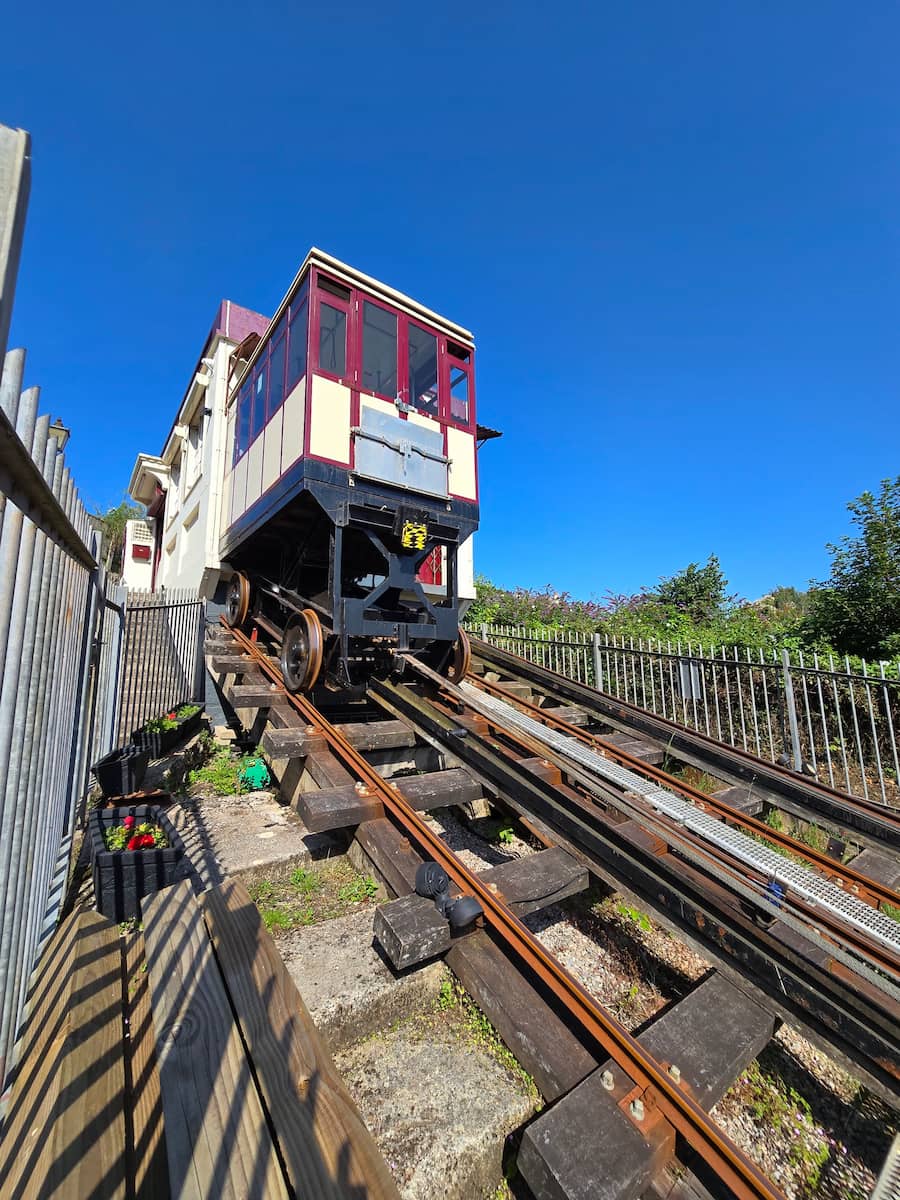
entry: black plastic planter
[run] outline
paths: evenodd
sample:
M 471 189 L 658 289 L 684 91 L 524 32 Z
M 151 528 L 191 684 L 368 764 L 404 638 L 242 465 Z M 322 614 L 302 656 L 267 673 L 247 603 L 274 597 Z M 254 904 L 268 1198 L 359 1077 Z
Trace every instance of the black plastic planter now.
M 203 713 L 201 707 L 195 714 L 179 721 L 174 728 L 156 732 L 148 732 L 143 729 L 133 730 L 132 735 L 133 742 L 149 751 L 151 759 L 158 759 L 167 754 L 188 737 L 193 735 L 200 727 Z
M 103 915 L 118 922 L 140 916 L 140 900 L 184 877 L 187 856 L 183 842 L 164 812 L 155 806 L 136 805 L 125 807 L 92 810 L 89 823 L 91 859 L 96 908 Z M 137 824 L 147 821 L 157 824 L 164 830 L 169 843 L 169 847 L 126 851 L 107 851 L 103 834 L 104 830 L 121 823 L 127 815 L 134 815 Z
M 141 787 L 150 758 L 149 750 L 130 745 L 114 751 L 100 759 L 91 768 L 105 797 L 126 795 L 136 792 Z

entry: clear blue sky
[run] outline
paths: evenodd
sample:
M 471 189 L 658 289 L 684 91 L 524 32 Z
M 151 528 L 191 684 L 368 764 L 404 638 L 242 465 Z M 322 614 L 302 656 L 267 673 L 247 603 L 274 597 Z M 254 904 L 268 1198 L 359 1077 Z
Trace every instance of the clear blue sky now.
M 74 427 L 69 458 L 86 499 L 104 507 L 120 499 L 139 449 L 158 453 L 220 297 L 270 312 L 312 243 L 416 296 L 477 333 L 479 417 L 506 435 L 484 449 L 478 567 L 504 586 L 552 584 L 582 597 L 634 590 L 716 551 L 734 590 L 749 596 L 828 573 L 824 543 L 847 531 L 846 501 L 900 470 L 900 244 L 899 7 L 881 2 L 554 4 L 258 4 L 52 5 L 17 4 L 4 10 L 0 120 L 33 133 L 33 190 L 10 344 L 28 345 L 28 382 L 43 385 L 43 406 Z

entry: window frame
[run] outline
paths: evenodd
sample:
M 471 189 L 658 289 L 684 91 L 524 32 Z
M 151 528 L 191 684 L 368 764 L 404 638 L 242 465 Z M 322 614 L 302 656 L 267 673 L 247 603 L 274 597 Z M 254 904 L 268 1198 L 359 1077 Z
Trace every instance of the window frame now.
M 251 404 L 249 438 L 248 449 L 252 447 L 258 437 L 264 430 L 267 423 L 267 414 L 269 383 L 269 355 L 270 345 L 267 344 L 266 353 L 259 356 L 251 374 Z M 254 417 L 257 412 L 256 396 L 257 392 L 257 381 L 261 373 L 265 374 L 261 407 L 261 421 L 257 429 L 254 425 Z
M 311 291 L 308 276 L 303 282 L 289 305 L 285 336 L 288 340 L 287 346 L 285 372 L 285 399 L 309 373 L 310 366 Z M 304 359 L 304 371 L 293 379 L 290 372 L 291 354 L 294 322 L 305 304 L 307 306 L 304 335 L 305 350 Z
M 454 427 L 471 431 L 473 427 L 475 405 L 474 382 L 474 352 L 472 348 L 445 337 L 442 338 L 444 363 L 443 370 L 445 393 L 445 422 Z M 466 418 L 462 419 L 453 415 L 452 406 L 451 371 L 454 366 L 465 373 L 467 380 L 468 401 Z M 467 353 L 467 361 L 463 362 L 455 355 L 451 353 L 449 347 L 450 343 L 461 346 Z
M 351 388 L 356 387 L 357 364 L 355 360 L 360 356 L 353 317 L 354 309 L 354 290 L 350 289 L 350 299 L 345 302 L 342 298 L 320 288 L 319 283 L 320 273 L 316 272 L 315 285 L 311 292 L 312 303 L 311 314 L 311 336 L 308 343 L 308 354 L 307 369 L 310 370 L 309 351 L 315 350 L 315 360 L 311 368 L 317 374 Z M 345 330 L 345 353 L 344 374 L 338 374 L 320 366 L 321 308 L 323 303 L 344 313 L 346 321 Z M 340 282 L 330 280 L 328 276 L 323 276 L 331 282 Z M 354 345 L 358 348 L 354 354 Z
M 442 377 L 442 350 L 444 339 L 437 330 L 430 327 L 424 322 L 408 316 L 404 324 L 404 362 L 405 366 L 404 401 L 419 414 L 439 422 L 444 420 L 443 408 L 444 388 Z M 409 330 L 414 327 L 435 339 L 436 353 L 436 374 L 437 404 L 434 412 L 419 408 L 410 390 L 410 367 Z
M 396 309 L 372 297 L 360 289 L 355 289 L 358 337 L 356 371 L 358 391 L 362 394 L 382 399 L 394 404 L 402 394 L 401 371 L 402 361 L 405 356 L 401 351 L 401 346 L 405 344 L 408 354 L 408 340 L 404 337 L 405 325 L 402 314 Z M 365 320 L 365 307 L 366 303 L 394 317 L 395 331 L 396 388 L 393 395 L 364 386 Z
M 272 417 L 284 404 L 287 397 L 288 335 L 288 314 L 284 313 L 269 342 L 265 356 L 268 368 L 265 403 L 265 420 L 264 424 L 268 424 Z M 271 403 L 272 395 L 272 362 L 276 350 L 282 344 L 284 348 L 284 359 L 282 365 L 282 385 L 281 398 L 278 404 L 273 408 Z

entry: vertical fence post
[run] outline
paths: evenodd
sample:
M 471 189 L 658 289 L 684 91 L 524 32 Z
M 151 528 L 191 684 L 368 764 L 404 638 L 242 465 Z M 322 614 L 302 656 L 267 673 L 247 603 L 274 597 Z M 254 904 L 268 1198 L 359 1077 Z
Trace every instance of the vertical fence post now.
M 802 767 L 802 756 L 800 744 L 799 730 L 791 670 L 790 655 L 788 649 L 782 649 L 781 654 L 785 703 L 789 725 L 792 749 L 793 767 L 798 773 Z
M 594 685 L 597 690 L 603 690 L 603 682 L 601 658 L 600 645 L 600 636 L 597 632 L 592 635 L 592 647 L 594 674 Z

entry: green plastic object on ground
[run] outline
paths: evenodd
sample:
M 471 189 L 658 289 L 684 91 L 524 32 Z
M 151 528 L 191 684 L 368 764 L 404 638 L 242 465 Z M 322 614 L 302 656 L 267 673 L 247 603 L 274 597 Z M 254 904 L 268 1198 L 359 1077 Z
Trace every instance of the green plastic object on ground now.
M 258 790 L 266 786 L 270 778 L 268 769 L 264 761 L 259 758 L 252 758 L 243 768 L 240 773 L 240 781 L 251 790 Z

